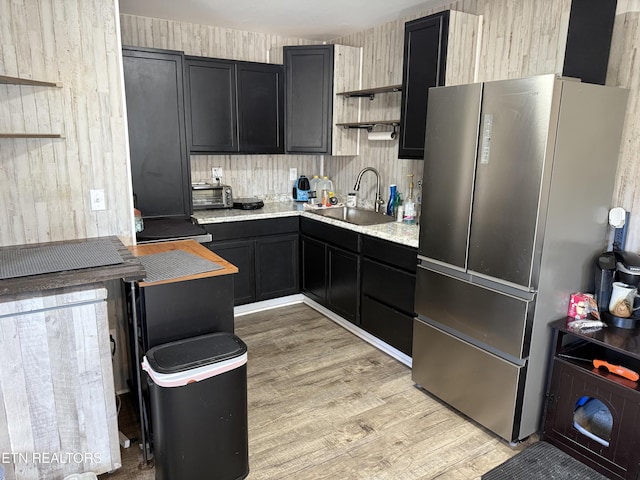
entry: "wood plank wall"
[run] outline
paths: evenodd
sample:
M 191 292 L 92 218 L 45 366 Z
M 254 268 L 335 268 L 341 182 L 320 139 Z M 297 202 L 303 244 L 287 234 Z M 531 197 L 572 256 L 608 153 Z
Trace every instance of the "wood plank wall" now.
M 26 0 L 22 1 L 0 0 L 0 74 L 62 83 L 62 88 L 0 85 L 0 132 L 61 132 L 65 139 L 0 139 L 0 246 L 112 235 L 117 235 L 127 244 L 131 243 L 132 223 L 132 203 L 123 113 L 123 98 L 118 37 L 116 0 L 82 1 Z M 95 212 L 90 210 L 90 189 L 104 189 L 107 210 Z
M 62 89 L 0 85 L 0 131 L 59 130 L 67 137 L 62 140 L 0 139 L 0 246 L 116 233 L 123 239 L 131 235 L 130 192 L 123 129 L 121 88 L 114 0 L 83 2 L 76 0 L 62 2 L 30 0 L 19 2 L 0 0 L 0 73 L 62 82 Z M 562 62 L 570 0 L 531 0 L 523 3 L 510 0 L 456 0 L 356 34 L 335 39 L 334 43 L 363 47 L 363 88 L 401 83 L 403 22 L 447 8 L 483 17 L 478 79 L 487 80 L 557 72 Z M 290 188 L 288 169 L 295 166 L 302 175 L 318 173 L 322 163 L 341 194 L 349 192 L 359 169 L 371 164 L 381 171 L 384 185 L 398 183 L 406 191 L 406 174 L 422 175 L 420 162 L 397 159 L 397 142 L 362 142 L 359 157 L 330 158 L 277 155 L 236 156 L 198 156 L 192 162 L 194 179 L 209 178 L 211 166 L 222 166 L 237 195 L 288 196 Z M 185 23 L 122 15 L 123 43 L 183 50 L 190 54 L 256 61 L 281 62 L 281 45 L 318 43 L 304 40 Z M 637 47 L 638 27 L 633 17 L 640 9 L 639 0 L 620 0 L 608 84 L 632 88 L 632 94 L 614 202 L 632 211 L 627 247 L 640 250 L 640 199 L 635 142 L 639 112 L 634 98 L 639 81 L 633 55 Z M 399 94 L 384 94 L 371 102 L 363 101 L 363 117 L 391 119 L 399 115 Z M 90 188 L 105 188 L 108 211 L 91 213 L 88 205 Z M 363 195 L 372 196 L 373 180 L 364 179 Z
M 69 474 L 90 471 L 104 473 L 121 466 L 115 397 L 108 332 L 106 290 L 102 288 L 89 289 L 69 288 L 56 294 L 24 295 L 3 298 L 0 304 L 0 398 L 0 450 L 6 454 L 23 455 L 14 457 L 10 463 L 4 463 L 6 480 L 33 480 L 41 478 L 61 478 Z M 42 460 L 33 455 L 56 455 L 66 461 Z

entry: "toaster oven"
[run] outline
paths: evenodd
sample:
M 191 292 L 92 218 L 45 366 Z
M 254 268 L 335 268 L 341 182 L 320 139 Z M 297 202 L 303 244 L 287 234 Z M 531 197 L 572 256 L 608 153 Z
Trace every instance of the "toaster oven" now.
M 194 210 L 203 209 L 216 209 L 233 208 L 233 201 L 232 188 L 227 185 L 216 185 L 205 183 L 194 183 L 192 186 L 192 202 Z

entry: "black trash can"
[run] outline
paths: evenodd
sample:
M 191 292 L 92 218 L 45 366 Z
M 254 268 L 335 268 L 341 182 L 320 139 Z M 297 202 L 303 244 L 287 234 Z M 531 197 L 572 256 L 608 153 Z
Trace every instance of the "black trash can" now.
M 151 418 L 153 427 L 153 443 L 156 480 L 200 479 L 233 480 L 245 478 L 249 473 L 248 450 L 247 403 L 246 373 L 247 348 L 240 338 L 230 333 L 214 333 L 160 345 L 150 349 L 143 360 L 143 369 L 149 373 Z

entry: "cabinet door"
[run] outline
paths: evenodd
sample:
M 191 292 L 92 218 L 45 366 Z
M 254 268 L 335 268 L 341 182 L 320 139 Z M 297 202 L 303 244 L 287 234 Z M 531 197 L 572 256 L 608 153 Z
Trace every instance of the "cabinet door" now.
M 205 60 L 188 56 L 186 68 L 186 79 L 189 90 L 189 104 L 188 127 L 191 152 L 229 152 L 238 150 L 238 143 L 236 109 L 236 79 L 235 62 L 209 59 Z
M 254 242 L 251 240 L 247 241 L 233 241 L 209 244 L 209 248 L 217 254 L 234 265 L 239 269 L 238 273 L 233 275 L 234 289 L 234 305 L 241 305 L 255 301 L 255 295 Z
M 238 62 L 237 67 L 237 90 L 239 151 L 253 153 L 284 153 L 284 106 L 283 67 L 280 65 Z
M 267 237 L 256 239 L 255 244 L 256 279 L 256 300 L 258 301 L 299 293 L 298 256 L 298 234 L 291 235 Z
M 302 290 L 313 299 L 321 303 L 325 303 L 326 297 L 326 244 L 303 236 L 301 238 L 302 260 Z
M 402 313 L 368 296 L 363 295 L 361 306 L 361 319 L 360 326 L 370 333 L 409 356 L 412 354 L 413 325 L 413 317 Z
M 290 153 L 330 153 L 332 127 L 333 79 L 333 56 L 334 50 L 332 44 L 300 47 L 284 47 L 286 122 L 286 151 Z
M 403 84 L 401 110 L 401 120 L 399 150 L 398 154 L 399 158 L 416 159 L 422 159 L 424 154 L 425 133 L 428 90 L 431 87 L 444 85 L 449 17 L 449 12 L 445 11 L 406 23 L 404 37 Z
M 123 62 L 133 189 L 137 206 L 145 217 L 185 217 L 191 214 L 190 175 L 186 137 L 183 89 L 183 56 L 181 52 L 177 52 L 127 47 L 123 49 Z
M 333 247 L 328 247 L 328 287 L 328 303 L 332 309 L 346 319 L 354 323 L 358 323 L 359 299 L 359 256 Z

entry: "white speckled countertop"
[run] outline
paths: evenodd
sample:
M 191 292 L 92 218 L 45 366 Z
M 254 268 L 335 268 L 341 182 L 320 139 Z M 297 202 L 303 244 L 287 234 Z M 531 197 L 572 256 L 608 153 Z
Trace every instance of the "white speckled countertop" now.
M 223 209 L 219 210 L 195 210 L 192 216 L 201 224 L 206 224 L 239 221 L 266 219 L 291 216 L 302 216 L 375 237 L 401 244 L 416 248 L 418 247 L 419 229 L 418 225 L 409 225 L 397 222 L 366 226 L 356 225 L 315 214 L 304 210 L 304 203 L 286 202 L 265 202 L 264 208 L 256 210 Z

